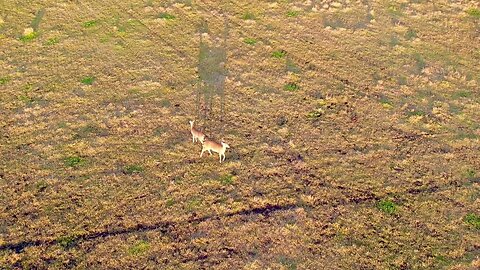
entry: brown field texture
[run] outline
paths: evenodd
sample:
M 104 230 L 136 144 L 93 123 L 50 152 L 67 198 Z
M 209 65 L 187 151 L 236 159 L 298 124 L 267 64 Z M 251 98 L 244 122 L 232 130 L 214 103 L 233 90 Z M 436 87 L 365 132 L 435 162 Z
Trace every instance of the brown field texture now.
M 91 1 L 0 1 L 0 269 L 480 269 L 480 6 L 478 1 L 375 0 L 301 1 Z M 219 163 L 217 154 L 200 156 L 201 144 L 192 142 L 188 120 L 193 120 L 211 138 L 229 143 L 225 162 Z M 208 89 L 208 83 L 225 75 L 227 80 L 217 89 Z

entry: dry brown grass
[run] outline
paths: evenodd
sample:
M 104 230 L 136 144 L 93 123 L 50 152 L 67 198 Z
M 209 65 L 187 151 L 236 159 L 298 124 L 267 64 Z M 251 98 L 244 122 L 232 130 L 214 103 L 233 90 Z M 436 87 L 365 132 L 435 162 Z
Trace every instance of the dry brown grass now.
M 479 19 L 465 11 L 475 8 L 474 1 L 400 1 L 271 1 L 255 2 L 133 1 L 129 3 L 102 1 L 42 1 L 19 6 L 15 1 L 7 0 L 0 12 L 0 220 L 0 269 L 268 269 L 475 269 L 479 264 L 480 236 L 478 229 L 480 177 L 480 111 L 479 100 L 480 66 Z M 207 20 L 209 34 L 202 37 L 206 45 L 222 44 L 224 22 L 221 13 L 228 15 L 227 78 L 223 95 L 197 99 L 199 44 L 198 26 Z M 199 158 L 201 146 L 191 142 L 188 121 L 195 117 L 208 135 L 218 140 L 222 138 L 231 146 L 221 167 L 216 156 Z

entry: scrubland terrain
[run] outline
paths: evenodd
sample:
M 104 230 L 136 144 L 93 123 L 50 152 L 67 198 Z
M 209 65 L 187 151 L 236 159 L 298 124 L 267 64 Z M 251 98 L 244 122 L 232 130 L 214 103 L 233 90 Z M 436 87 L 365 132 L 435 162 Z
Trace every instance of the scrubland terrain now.
M 0 269 L 476 269 L 480 268 L 480 7 L 477 1 L 388 1 L 384 0 L 294 1 L 27 1 L 2 0 L 0 14 Z M 194 119 L 209 137 L 229 143 L 225 163 L 219 164 L 217 155 L 200 157 L 201 144 L 191 142 L 188 121 Z

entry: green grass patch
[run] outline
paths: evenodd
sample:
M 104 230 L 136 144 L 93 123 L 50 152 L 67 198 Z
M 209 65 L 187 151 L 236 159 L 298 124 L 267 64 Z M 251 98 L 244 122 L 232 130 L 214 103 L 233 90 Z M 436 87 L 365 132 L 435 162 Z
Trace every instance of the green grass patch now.
M 95 79 L 95 77 L 94 77 L 89 76 L 85 77 L 81 79 L 81 83 L 85 84 L 86 85 L 92 85 L 94 83 Z
M 470 8 L 465 12 L 469 15 L 477 19 L 480 19 L 480 9 L 476 8 Z
M 67 249 L 71 248 L 75 246 L 78 239 L 76 236 L 71 235 L 69 236 L 63 236 L 57 239 L 57 242 L 62 248 Z
M 376 206 L 377 206 L 377 208 L 385 213 L 389 214 L 393 214 L 395 213 L 397 209 L 397 205 L 393 202 L 389 200 L 382 200 L 378 202 Z
M 244 20 L 255 20 L 256 18 L 256 17 L 253 13 L 247 12 L 243 14 L 241 18 Z
M 257 40 L 253 38 L 245 38 L 244 41 L 245 43 L 251 45 L 255 45 L 257 42 Z
M 168 13 L 162 12 L 158 15 L 158 18 L 166 20 L 174 20 L 176 17 L 173 15 Z
M 299 14 L 299 12 L 295 11 L 288 11 L 287 13 L 287 17 L 297 17 Z
M 59 43 L 59 39 L 56 37 L 55 37 L 48 39 L 45 43 L 45 45 L 49 46 L 54 45 L 58 43 Z
M 140 173 L 144 171 L 144 168 L 142 166 L 138 165 L 129 165 L 124 167 L 123 172 L 126 174 L 135 174 Z
M 9 82 L 10 80 L 10 78 L 8 77 L 0 77 L 0 85 L 3 85 Z
M 90 20 L 90 21 L 85 22 L 81 25 L 85 28 L 91 28 L 96 26 L 98 22 L 99 21 L 94 20 Z
M 23 42 L 27 42 L 31 41 L 37 37 L 38 37 L 38 32 L 31 32 L 31 33 L 21 36 L 20 39 Z
M 69 167 L 77 167 L 85 163 L 85 159 L 82 158 L 78 156 L 70 156 L 64 159 L 64 164 Z
M 469 225 L 475 228 L 476 229 L 480 229 L 480 216 L 477 215 L 472 213 L 470 213 L 465 216 L 464 221 Z
M 286 53 L 286 51 L 282 50 L 278 50 L 273 52 L 272 53 L 272 57 L 280 59 L 281 58 L 285 57 Z
M 234 183 L 235 181 L 235 177 L 233 175 L 229 174 L 222 176 L 219 180 L 222 185 L 230 185 Z
M 144 253 L 150 248 L 150 244 L 147 242 L 143 240 L 141 241 L 140 241 L 135 244 L 128 249 L 128 253 L 135 256 L 140 255 Z
M 284 85 L 284 90 L 286 91 L 293 92 L 298 90 L 301 88 L 295 83 L 289 83 Z

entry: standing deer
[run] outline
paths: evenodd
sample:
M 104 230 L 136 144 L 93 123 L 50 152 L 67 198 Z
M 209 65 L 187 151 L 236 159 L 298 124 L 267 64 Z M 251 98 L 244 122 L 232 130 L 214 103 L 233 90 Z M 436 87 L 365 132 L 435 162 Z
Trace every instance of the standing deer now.
M 194 143 L 198 140 L 197 139 L 203 144 L 205 140 L 205 135 L 204 133 L 200 131 L 195 128 L 194 127 L 194 122 L 196 121 L 192 120 L 194 121 L 189 121 L 191 127 L 191 131 L 193 143 Z
M 208 139 L 206 139 L 203 143 L 201 152 L 200 156 L 201 158 L 203 154 L 206 150 L 207 151 L 212 155 L 211 151 L 217 152 L 219 154 L 220 162 L 221 164 L 222 160 L 222 155 L 223 157 L 223 162 L 225 159 L 225 152 L 227 148 L 230 148 L 230 146 L 222 141 L 221 144 L 218 143 Z

